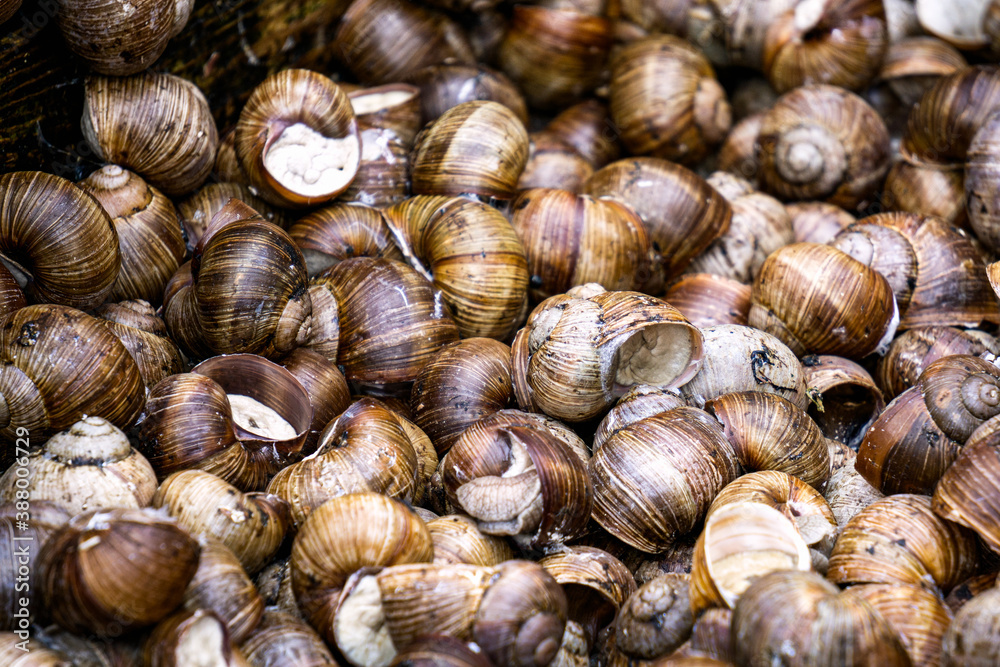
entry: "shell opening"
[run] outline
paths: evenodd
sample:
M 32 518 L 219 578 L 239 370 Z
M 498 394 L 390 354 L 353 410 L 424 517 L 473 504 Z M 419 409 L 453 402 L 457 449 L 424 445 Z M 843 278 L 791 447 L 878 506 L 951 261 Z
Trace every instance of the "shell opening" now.
M 647 326 L 631 334 L 617 349 L 612 361 L 616 386 L 627 388 L 639 384 L 661 387 L 678 386 L 694 375 L 685 371 L 692 369 L 696 345 L 693 329 L 687 325 L 671 323 L 662 323 Z
M 334 632 L 337 647 L 352 664 L 373 667 L 388 667 L 397 652 L 390 635 L 381 601 L 381 595 L 376 576 L 372 574 L 360 578 L 338 608 L 334 621 Z
M 232 410 L 233 420 L 240 427 L 246 431 L 264 438 L 281 441 L 294 439 L 297 434 L 295 428 L 276 411 L 251 397 L 239 394 L 227 394 Z
M 342 138 L 326 137 L 303 123 L 295 123 L 285 129 L 269 147 L 263 157 L 263 166 L 282 187 L 301 196 L 312 197 L 321 197 L 333 194 L 345 188 L 355 177 L 360 157 L 360 143 L 357 137 L 349 135 Z
M 230 664 L 226 656 L 225 645 L 227 640 L 221 624 L 215 617 L 206 614 L 196 618 L 186 630 L 178 644 L 175 655 L 177 665 L 184 665 L 190 667 L 226 667 Z

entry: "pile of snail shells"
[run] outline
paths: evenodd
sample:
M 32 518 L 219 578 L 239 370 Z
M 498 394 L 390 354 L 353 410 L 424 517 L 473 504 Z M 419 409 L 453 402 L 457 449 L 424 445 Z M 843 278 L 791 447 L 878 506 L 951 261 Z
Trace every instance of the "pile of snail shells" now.
M 1000 1 L 544 1 L 515 7 L 495 0 L 344 0 L 323 10 L 339 64 L 323 72 L 289 65 L 264 76 L 230 119 L 192 82 L 171 74 L 158 56 L 189 19 L 185 3 L 145 0 L 121 20 L 96 1 L 59 14 L 58 29 L 86 65 L 80 132 L 102 166 L 77 183 L 38 170 L 0 174 L 0 650 L 5 665 L 30 647 L 36 664 L 389 665 L 1000 665 L 1000 275 L 1000 155 Z

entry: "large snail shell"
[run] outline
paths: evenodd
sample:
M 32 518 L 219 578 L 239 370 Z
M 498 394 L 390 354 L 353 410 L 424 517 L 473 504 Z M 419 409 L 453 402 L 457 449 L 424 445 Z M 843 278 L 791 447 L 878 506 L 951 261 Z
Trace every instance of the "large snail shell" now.
M 524 244 L 532 280 L 532 298 L 537 301 L 565 292 L 573 286 L 595 283 L 609 290 L 642 290 L 648 285 L 654 286 L 649 293 L 659 292 L 662 279 L 657 273 L 656 258 L 645 227 L 636 214 L 626 205 L 614 200 L 575 194 L 566 190 L 546 189 L 530 189 L 522 192 L 512 203 L 511 223 Z
M 827 354 L 859 359 L 874 351 L 881 345 L 887 345 L 894 332 L 898 316 L 894 296 L 888 283 L 883 276 L 844 253 L 829 246 L 807 243 L 798 243 L 786 246 L 771 254 L 765 262 L 754 284 L 748 320 L 750 324 L 776 336 L 798 354 L 810 353 Z M 837 285 L 839 289 L 830 289 L 830 285 Z
M 310 623 L 331 644 L 337 644 L 334 626 L 342 592 L 352 574 L 364 568 L 410 563 L 430 563 L 433 557 L 433 544 L 425 523 L 402 502 L 374 493 L 361 493 L 335 497 L 314 510 L 300 529 L 292 546 L 291 563 L 293 588 L 301 610 Z
M 873 194 L 889 166 L 889 135 L 883 120 L 864 100 L 854 94 L 833 86 L 813 84 L 799 88 L 783 95 L 765 115 L 758 138 L 758 156 L 761 162 L 761 182 L 764 190 L 783 199 L 821 199 L 848 209 L 856 207 Z
M 731 125 L 731 111 L 724 91 L 716 79 L 714 71 L 702 54 L 687 43 L 673 36 L 655 35 L 629 44 L 613 58 L 609 99 L 611 115 L 620 132 L 623 143 L 634 154 L 649 155 L 683 163 L 693 163 L 706 156 L 712 147 L 723 140 Z
M 51 536 L 39 553 L 37 564 L 39 590 L 57 624 L 76 633 L 109 637 L 121 631 L 156 623 L 181 603 L 185 588 L 196 572 L 200 548 L 194 538 L 173 520 L 148 510 L 117 509 L 107 511 L 95 510 L 78 515 Z
M 23 465 L 10 467 L 0 478 L 0 501 L 13 503 L 18 497 L 18 489 L 25 488 L 16 482 L 25 475 L 17 470 L 27 470 L 28 490 L 32 501 L 51 501 L 75 515 L 88 510 L 118 507 L 137 509 L 149 505 L 156 488 L 156 476 L 148 461 L 130 445 L 124 433 L 102 418 L 90 415 L 49 439 L 43 446 L 20 461 Z
M 875 583 L 906 583 L 944 592 L 963 581 L 974 571 L 977 561 L 977 546 L 974 532 L 932 513 L 930 497 L 906 494 L 897 494 L 874 502 L 852 518 L 843 529 L 830 557 L 828 579 L 838 584 Z
M 845 2 L 796 2 L 794 9 L 779 16 L 767 27 L 763 65 L 770 81 L 778 92 L 785 92 L 793 88 L 816 81 L 853 90 L 862 90 L 875 78 L 889 42 L 886 17 L 882 0 L 850 0 Z
M 643 384 L 664 387 L 679 387 L 697 374 L 702 358 L 702 338 L 700 332 L 683 318 L 678 311 L 663 301 L 635 292 L 608 292 L 595 285 L 585 285 L 566 294 L 549 298 L 537 307 L 513 343 L 513 372 L 516 396 L 523 409 L 532 406 L 559 420 L 580 421 L 598 416 L 634 385 Z
M 968 440 L 956 460 L 942 476 L 934 492 L 932 509 L 940 516 L 974 530 L 992 551 L 1000 554 L 1000 486 L 998 482 L 996 449 L 1000 433 L 997 429 L 1000 418 L 994 417 L 980 426 Z
M 470 101 L 458 105 L 445 112 L 417 136 L 411 156 L 412 190 L 414 194 L 451 195 L 473 194 L 482 198 L 511 199 L 516 192 L 518 180 L 527 162 L 529 151 L 529 135 L 520 119 L 507 107 L 493 101 Z
M 716 494 L 736 477 L 738 463 L 720 425 L 703 412 L 692 408 L 681 407 L 642 420 L 623 429 L 607 440 L 591 459 L 590 469 L 595 495 L 593 518 L 606 530 L 616 537 L 636 548 L 649 553 L 662 552 L 681 535 L 692 530 L 705 513 Z
M 505 35 L 499 47 L 498 60 L 507 75 L 523 90 L 528 104 L 535 108 L 563 108 L 589 92 L 600 82 L 604 63 L 612 46 L 614 22 L 603 16 L 597 16 L 574 10 L 523 5 L 515 7 Z
M 13 442 L 18 429 L 28 429 L 32 436 L 43 435 L 67 428 L 86 415 L 103 417 L 119 428 L 129 429 L 140 413 L 144 399 L 142 378 L 138 368 L 125 347 L 95 318 L 65 306 L 34 304 L 0 318 L 0 362 L 0 434 Z
M 288 234 L 275 225 L 265 221 L 251 209 L 237 200 L 232 200 L 216 216 L 196 250 L 191 269 L 194 285 L 188 297 L 194 299 L 198 322 L 205 344 L 216 353 L 248 353 L 271 357 L 281 356 L 308 339 L 311 316 L 311 302 L 307 288 L 307 276 L 304 258 Z M 173 330 L 175 323 L 167 321 Z
M 955 354 L 979 356 L 986 352 L 1000 355 L 1000 343 L 992 336 L 979 330 L 965 330 L 954 327 L 929 326 L 909 329 L 895 338 L 885 356 L 879 361 L 875 376 L 881 390 L 889 398 L 895 397 L 915 384 L 920 375 L 929 364 L 943 357 Z
M 290 69 L 272 75 L 255 88 L 241 113 L 236 129 L 234 149 L 242 171 L 264 199 L 278 206 L 302 208 L 326 202 L 344 191 L 356 176 L 361 158 L 361 148 L 356 119 L 349 99 L 336 83 L 319 73 L 301 69 Z
M 901 639 L 885 619 L 866 602 L 856 597 L 839 593 L 838 589 L 817 574 L 809 572 L 781 571 L 768 574 L 756 580 L 745 592 L 735 606 L 732 622 L 732 640 L 738 664 L 763 665 L 779 662 L 790 667 L 834 667 L 872 665 L 903 667 L 911 664 Z
M 149 184 L 170 196 L 187 194 L 200 186 L 210 174 L 218 145 L 217 130 L 205 96 L 193 83 L 173 75 L 147 72 L 127 78 L 91 77 L 86 80 L 84 109 L 82 123 L 83 133 L 92 150 L 105 161 L 125 167 L 142 175 Z
M 140 299 L 158 305 L 162 297 L 165 285 L 178 268 L 185 254 L 185 245 L 175 208 L 165 196 L 145 183 L 140 177 L 115 165 L 109 165 L 92 174 L 78 184 L 95 197 L 111 218 L 117 233 L 120 247 L 121 265 L 118 279 L 107 299 L 114 301 Z
M 775 336 L 748 326 L 730 325 L 718 325 L 702 329 L 704 355 L 701 370 L 686 384 L 681 387 L 682 394 L 695 406 L 702 407 L 710 399 L 733 392 L 744 391 L 758 391 L 772 393 L 788 400 L 801 409 L 806 409 L 808 402 L 802 366 L 795 354 Z
M 507 338 L 521 321 L 526 305 L 528 282 L 528 266 L 522 245 L 511 225 L 499 211 L 487 205 L 462 198 L 417 196 L 385 210 L 386 221 L 407 261 L 417 270 L 427 273 L 445 300 L 462 337 Z
M 914 387 L 905 391 L 886 408 L 866 434 L 858 451 L 857 470 L 874 486 L 887 494 L 904 492 L 930 493 L 941 476 L 957 457 L 963 444 L 984 421 L 1000 413 L 1000 371 L 992 364 L 975 357 L 964 355 L 952 355 L 938 360 L 927 366 Z
M 680 165 L 656 158 L 634 158 L 615 162 L 599 170 L 585 182 L 583 191 L 595 197 L 610 197 L 628 204 L 639 215 L 661 259 L 666 279 L 676 277 L 686 268 L 689 262 L 729 228 L 732 212 L 729 202 L 695 173 Z
M 120 265 L 119 239 L 109 216 L 95 199 L 65 179 L 40 172 L 14 172 L 0 176 L 0 254 L 5 264 L 13 270 L 21 285 L 36 293 L 39 300 L 85 309 L 98 305 L 108 297 L 119 275 Z

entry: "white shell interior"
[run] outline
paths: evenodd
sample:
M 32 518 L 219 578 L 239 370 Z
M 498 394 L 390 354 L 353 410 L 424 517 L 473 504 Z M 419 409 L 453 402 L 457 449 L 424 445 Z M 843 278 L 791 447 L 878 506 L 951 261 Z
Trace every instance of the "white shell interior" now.
M 232 409 L 233 419 L 238 426 L 250 432 L 265 438 L 277 440 L 287 440 L 295 438 L 297 434 L 293 426 L 273 409 L 248 396 L 237 394 L 227 394 Z
M 353 134 L 342 138 L 332 138 L 322 135 L 303 123 L 296 123 L 285 129 L 264 154 L 263 161 L 264 167 L 279 184 L 288 190 L 305 197 L 320 197 L 338 192 L 349 184 L 356 174 L 356 168 L 360 158 L 360 141 Z

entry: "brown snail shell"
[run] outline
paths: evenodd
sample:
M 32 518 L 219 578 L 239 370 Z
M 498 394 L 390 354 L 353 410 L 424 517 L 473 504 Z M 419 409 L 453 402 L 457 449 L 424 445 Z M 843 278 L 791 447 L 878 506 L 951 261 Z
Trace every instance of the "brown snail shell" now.
M 27 470 L 28 489 L 32 501 L 50 501 L 64 508 L 72 515 L 93 509 L 103 509 L 116 507 L 138 509 L 149 505 L 156 488 L 156 476 L 148 461 L 137 450 L 133 449 L 124 433 L 102 417 L 91 416 L 83 419 L 52 437 L 39 449 L 18 460 L 18 466 L 9 468 L 0 478 L 0 501 L 12 503 L 20 497 L 18 490 L 26 488 L 16 482 L 25 476 L 18 469 Z
M 681 392 L 691 405 L 701 407 L 712 398 L 736 391 L 759 391 L 776 394 L 802 409 L 808 406 L 803 368 L 795 354 L 775 336 L 748 326 L 730 325 L 718 325 L 702 329 L 704 355 L 700 371 L 688 382 L 681 387 Z
M 197 654 L 200 660 L 208 661 L 221 667 L 245 667 L 246 665 L 241 656 L 235 655 L 228 630 L 223 621 L 213 611 L 201 609 L 179 611 L 160 621 L 147 636 L 143 646 L 143 663 L 155 667 L 180 667 L 189 663 L 191 654 Z
M 138 299 L 137 301 L 124 301 L 116 304 L 106 303 L 95 309 L 94 314 L 124 345 L 135 362 L 146 386 L 151 387 L 167 376 L 182 372 L 183 362 L 177 345 L 168 337 L 165 322 L 156 315 L 156 310 L 147 302 Z
M 962 224 L 967 220 L 963 170 L 958 166 L 950 164 L 922 163 L 914 163 L 904 158 L 896 162 L 887 174 L 884 187 L 884 199 L 891 210 L 907 212 L 940 218 L 952 224 Z
M 445 564 L 452 563 L 463 563 L 475 565 L 492 566 L 514 558 L 514 551 L 509 542 L 502 537 L 484 534 L 476 526 L 475 520 L 463 515 L 454 514 L 435 518 L 426 522 L 433 544 L 435 563 Z
M 901 394 L 885 409 L 866 434 L 858 451 L 857 470 L 873 485 L 885 493 L 930 493 L 942 475 L 950 466 L 976 428 L 1000 412 L 1000 369 L 988 362 L 968 355 L 952 355 L 938 360 L 927 366 L 914 386 Z
M 524 93 L 527 103 L 534 108 L 562 108 L 579 99 L 594 89 L 601 80 L 603 66 L 613 43 L 613 22 L 606 17 L 573 10 L 540 6 L 516 6 L 499 47 L 498 61 L 505 72 Z
M 29 590 L 36 590 L 37 582 L 36 578 L 37 570 L 35 565 L 40 547 L 54 531 L 70 519 L 71 515 L 59 505 L 45 501 L 31 501 L 29 513 L 18 509 L 15 503 L 0 504 L 0 536 L 3 540 L 0 544 L 0 593 L 0 629 L 7 631 L 19 630 L 23 619 L 34 618 L 37 623 L 47 615 L 41 605 L 41 600 L 36 597 L 23 604 L 23 589 L 26 584 Z M 30 541 L 39 547 L 34 549 L 24 543 Z M 25 606 L 29 615 L 25 618 Z
M 997 502 L 997 481 L 995 455 L 998 419 L 994 417 L 980 426 L 967 441 L 955 461 L 942 476 L 934 490 L 933 503 L 934 511 L 943 518 L 973 529 L 993 552 L 1000 553 L 1000 509 Z
M 115 165 L 107 165 L 82 181 L 78 185 L 94 196 L 111 218 L 117 233 L 120 250 L 121 266 L 117 281 L 107 298 L 112 301 L 142 299 L 154 304 L 159 304 L 166 283 L 178 268 L 184 256 L 185 248 L 175 208 L 163 194 L 148 185 L 138 176 Z
M 283 367 L 290 372 L 307 392 L 313 415 L 309 433 L 302 451 L 307 455 L 313 452 L 321 432 L 334 418 L 345 410 L 351 402 L 350 391 L 345 378 L 335 364 L 319 353 L 307 348 L 297 348 L 279 362 Z
M 404 0 L 354 0 L 343 16 L 334 38 L 341 59 L 358 80 L 368 86 L 404 81 L 408 75 L 430 65 L 448 62 L 474 64 L 475 57 L 467 37 L 456 22 L 444 14 Z
M 461 198 L 416 196 L 385 210 L 385 218 L 399 248 L 411 266 L 433 282 L 449 309 L 461 336 L 506 339 L 522 320 L 527 305 L 528 264 L 522 244 L 503 215 L 489 205 Z
M 432 635 L 417 639 L 405 649 L 398 653 L 390 664 L 390 667 L 492 667 L 488 658 L 472 645 L 446 635 Z
M 942 658 L 942 638 L 952 621 L 952 614 L 938 595 L 917 586 L 898 584 L 866 584 L 850 587 L 845 591 L 845 595 L 866 600 L 898 632 L 914 666 L 940 665 Z
M 294 524 L 301 526 L 311 512 L 333 496 L 370 491 L 411 502 L 418 496 L 418 453 L 403 423 L 404 419 L 375 399 L 362 398 L 352 404 L 323 430 L 319 437 L 317 450 L 310 456 L 279 471 L 267 486 L 268 492 L 287 500 Z
M 612 119 L 620 129 L 622 142 L 633 154 L 653 156 L 687 164 L 697 162 L 725 138 L 731 123 L 731 111 L 724 91 L 716 79 L 713 69 L 699 51 L 678 38 L 664 35 L 655 35 L 633 42 L 618 52 L 612 62 L 609 102 Z
M 3 0 L 0 4 L 0 24 L 6 21 L 10 18 L 17 12 L 21 5 L 21 0 Z
M 761 111 L 745 118 L 734 124 L 719 149 L 716 166 L 718 170 L 732 173 L 753 183 L 757 180 L 759 164 L 756 153 L 756 143 L 764 117 L 765 113 Z
M 597 451 L 608 438 L 627 426 L 644 418 L 687 404 L 677 389 L 666 389 L 640 384 L 632 387 L 603 418 L 594 433 L 592 451 Z
M 206 536 L 200 541 L 201 547 L 198 569 L 185 591 L 183 606 L 190 611 L 201 609 L 212 611 L 223 622 L 233 642 L 238 643 L 249 638 L 260 622 L 264 611 L 264 601 L 235 554 L 219 540 L 213 537 Z
M 684 271 L 691 259 L 698 255 L 729 228 L 732 215 L 731 204 L 703 179 L 683 166 L 655 158 L 633 158 L 612 163 L 596 172 L 584 185 L 583 192 L 599 198 L 613 198 L 633 208 L 643 222 L 660 259 L 666 279 L 674 278 Z
M 567 541 L 584 533 L 592 509 L 594 493 L 587 471 L 587 453 L 577 437 L 567 438 L 565 428 L 537 415 L 500 411 L 470 426 L 442 459 L 441 471 L 449 499 L 466 513 L 476 519 L 479 529 L 488 534 L 530 537 L 530 546 L 539 549 Z
M 210 175 L 218 144 L 218 133 L 205 96 L 193 83 L 174 75 L 146 72 L 125 78 L 89 77 L 86 81 L 82 130 L 89 145 L 99 158 L 137 172 L 152 186 L 169 196 L 184 195 L 197 189 Z
M 889 284 L 883 276 L 835 248 L 818 244 L 796 243 L 784 247 L 769 255 L 755 281 L 748 320 L 750 324 L 776 336 L 798 354 L 810 353 L 835 355 L 858 360 L 874 351 L 881 345 L 887 345 L 894 332 L 898 315 L 894 297 Z M 838 291 L 827 289 L 829 285 L 842 286 Z M 854 302 L 864 301 L 864 308 Z
M 121 260 L 118 236 L 110 217 L 96 200 L 80 188 L 60 177 L 40 172 L 13 172 L 0 176 L 0 250 L 4 263 L 13 273 L 19 284 L 42 301 L 62 304 L 82 309 L 93 308 L 108 297 L 118 278 Z
M 831 240 L 842 230 L 856 221 L 855 217 L 843 209 L 835 205 L 824 202 L 796 202 L 786 204 L 786 210 L 790 216 L 796 242 L 804 242 L 827 243 Z
M 340 261 L 354 257 L 386 258 L 405 261 L 388 226 L 383 211 L 366 205 L 338 203 L 338 202 L 316 210 L 299 219 L 288 229 L 288 233 L 302 251 L 310 278 L 315 276 Z
M 791 667 L 809 665 L 822 666 L 875 664 L 900 667 L 911 664 L 901 639 L 886 620 L 864 601 L 842 593 L 819 575 L 811 572 L 781 571 L 768 574 L 755 580 L 735 605 L 732 623 L 732 640 L 738 664 L 766 664 L 773 659 L 781 660 Z
M 360 128 L 366 128 L 387 131 L 396 137 L 408 151 L 420 127 L 427 121 L 421 122 L 421 112 L 422 94 L 419 88 L 411 84 L 395 83 L 350 91 L 348 96 Z
M 997 573 L 991 572 L 986 574 L 974 575 L 951 590 L 944 601 L 951 613 L 952 617 L 970 600 L 978 595 L 995 587 L 997 578 Z
M 420 372 L 411 390 L 410 405 L 414 415 L 414 421 L 431 439 L 439 455 L 443 455 L 454 443 L 465 429 L 476 421 L 508 406 L 514 395 L 511 373 L 510 347 L 498 341 L 486 338 L 470 338 L 444 346 Z
M 844 527 L 830 557 L 828 579 L 836 584 L 881 583 L 900 583 L 917 585 L 933 591 L 937 588 L 943 593 L 967 578 L 975 570 L 977 559 L 977 547 L 974 534 L 961 526 L 941 518 L 931 511 L 931 499 L 925 495 L 897 494 L 874 502 L 851 519 Z
M 332 199 L 345 190 L 357 174 L 362 152 L 355 116 L 348 97 L 333 81 L 318 73 L 301 69 L 289 69 L 272 75 L 254 89 L 241 114 L 236 129 L 234 148 L 242 170 L 263 198 L 274 205 L 299 208 L 317 205 Z
M 609 438 L 591 457 L 590 470 L 595 496 L 593 518 L 606 530 L 619 539 L 642 551 L 652 553 L 663 552 L 681 535 L 691 531 L 706 512 L 711 501 L 722 488 L 736 477 L 738 464 L 721 426 L 705 413 L 694 408 L 680 407 L 632 424 Z
M 529 139 L 523 123 L 509 108 L 496 102 L 478 100 L 463 103 L 449 109 L 429 125 L 417 136 L 411 156 L 412 190 L 414 194 L 441 195 L 453 196 L 471 194 L 484 199 L 511 199 L 516 192 L 518 180 L 528 159 Z
M 271 559 L 282 543 L 290 523 L 288 507 L 284 501 L 270 494 L 252 493 L 244 494 L 220 478 L 201 470 L 187 470 L 173 474 L 161 483 L 152 501 L 153 508 L 162 508 L 194 535 L 203 533 L 216 538 L 231 550 L 249 574 L 255 574 Z
M 434 121 L 453 106 L 474 100 L 492 100 L 509 107 L 523 124 L 527 125 L 528 115 L 525 99 L 515 84 L 503 73 L 479 64 L 442 63 L 424 68 L 409 75 L 407 81 L 420 89 L 419 99 L 423 124 Z
M 121 631 L 153 624 L 169 613 L 181 603 L 185 587 L 196 571 L 200 549 L 198 543 L 180 525 L 149 510 L 116 509 L 90 511 L 76 516 L 53 534 L 40 551 L 37 562 L 39 590 L 56 623 L 73 632 L 109 636 Z M 120 576 L 108 577 L 108 572 L 115 572 Z
M 212 219 L 232 199 L 236 199 L 246 204 L 261 215 L 266 220 L 286 229 L 290 226 L 289 215 L 284 211 L 274 207 L 253 192 L 248 185 L 240 182 L 223 181 L 216 183 L 208 183 L 177 204 L 177 212 L 186 237 L 188 251 L 193 252 Z
M 334 666 L 338 664 L 322 640 L 310 626 L 288 613 L 272 608 L 266 608 L 263 614 L 261 622 L 253 634 L 240 644 L 240 650 L 246 657 L 248 663 L 254 667 L 276 664 L 283 660 L 293 660 L 297 664 L 313 667 Z
M 845 443 L 853 447 L 859 444 L 867 429 L 886 406 L 882 393 L 866 370 L 856 363 L 844 358 L 828 355 L 811 355 L 801 359 L 808 393 L 810 399 L 807 412 L 826 437 Z
M 760 178 L 763 190 L 784 199 L 821 199 L 850 210 L 873 195 L 889 166 L 889 135 L 884 123 L 877 113 L 860 97 L 835 86 L 813 84 L 804 86 L 783 95 L 765 115 L 758 138 L 758 156 L 761 162 Z
M 851 90 L 863 90 L 876 76 L 889 43 L 885 10 L 882 0 L 850 0 L 837 3 L 792 3 L 793 8 L 776 17 L 768 26 L 764 42 L 763 68 L 774 88 L 782 93 L 802 85 L 817 81 Z
M 377 568 L 406 563 L 430 563 L 433 556 L 432 540 L 423 521 L 403 503 L 375 493 L 359 493 L 332 498 L 312 512 L 300 529 L 292 546 L 291 564 L 293 588 L 301 610 L 312 626 L 332 645 L 337 645 L 336 625 L 341 596 L 353 574 L 366 568 Z
M 531 279 L 531 295 L 536 302 L 564 292 L 575 286 L 593 282 L 609 290 L 637 290 L 663 281 L 655 272 L 658 268 L 650 239 L 640 218 L 626 205 L 610 199 L 575 194 L 569 191 L 543 188 L 523 191 L 512 203 L 511 223 L 523 243 Z
M 988 117 L 972 138 L 968 150 L 966 162 L 964 183 L 966 207 L 969 225 L 976 236 L 986 247 L 995 252 L 1000 246 L 1000 228 L 997 217 L 997 207 L 998 203 L 995 192 L 990 188 L 990 182 L 995 181 L 998 166 L 997 143 L 998 122 L 1000 122 L 1000 115 L 994 113 Z
M 329 287 L 339 307 L 340 319 L 339 351 L 337 361 L 349 381 L 391 392 L 394 387 L 401 386 L 407 391 L 422 369 L 440 348 L 459 339 L 458 330 L 446 306 L 426 279 L 409 266 L 395 260 L 358 257 L 342 261 L 317 278 Z
M 0 407 L 0 431 L 8 442 L 27 430 L 33 436 L 44 436 L 69 427 L 85 415 L 103 417 L 118 428 L 129 429 L 141 412 L 144 399 L 142 379 L 138 368 L 125 347 L 95 318 L 65 306 L 44 304 L 29 306 L 0 318 Z
M 650 659 L 670 653 L 681 645 L 689 636 L 694 623 L 688 594 L 690 575 L 664 574 L 644 584 L 625 601 L 615 621 L 616 648 L 631 657 Z
M 669 388 L 683 385 L 698 373 L 702 358 L 702 335 L 678 311 L 663 301 L 635 292 L 608 292 L 595 285 L 584 285 L 562 295 L 549 298 L 536 307 L 525 326 L 517 335 L 512 346 L 515 394 L 522 409 L 536 406 L 551 417 L 571 421 L 582 421 L 600 415 L 631 387 L 640 384 Z
M 618 159 L 622 151 L 621 142 L 616 128 L 610 117 L 610 112 L 605 102 L 597 99 L 589 99 L 564 109 L 547 124 L 544 130 L 571 146 L 596 170 Z
M 968 63 L 959 51 L 945 41 L 930 36 L 915 36 L 894 41 L 889 47 L 882 62 L 878 78 L 889 86 L 895 95 L 908 107 L 918 103 L 923 94 L 942 76 L 949 75 L 966 67 Z
M 588 645 L 595 646 L 599 632 L 609 629 L 625 603 L 638 590 L 633 576 L 622 562 L 607 552 L 597 548 L 585 546 L 569 546 L 564 550 L 546 556 L 538 561 L 562 587 L 569 605 L 568 619 L 580 625 Z
M 593 173 L 593 168 L 588 161 L 569 145 L 549 132 L 542 131 L 529 134 L 530 142 L 529 157 L 524 170 L 518 181 L 518 188 L 522 190 L 537 188 L 550 188 L 579 193 L 584 183 Z
M 706 402 L 705 409 L 721 423 L 744 470 L 778 470 L 795 476 L 818 489 L 822 489 L 830 474 L 829 450 L 823 434 L 806 413 L 786 399 L 765 392 L 750 391 L 723 395 Z
M 733 607 L 755 578 L 774 571 L 785 570 L 809 571 L 811 566 L 808 548 L 792 521 L 776 509 L 757 502 L 736 502 L 723 505 L 707 516 L 704 528 L 696 543 L 689 591 L 692 613 L 696 618 L 702 611 L 714 606 Z
M 997 621 L 996 608 L 1000 600 L 1000 586 L 983 593 L 967 603 L 955 616 L 945 633 L 942 642 L 944 665 L 953 666 L 982 667 L 995 663 L 1000 657 L 998 650 L 1000 631 Z

